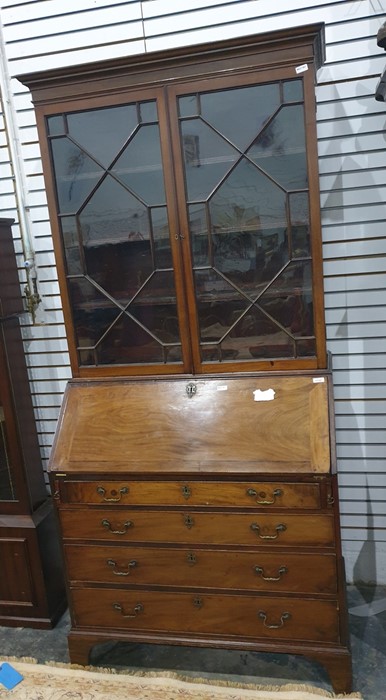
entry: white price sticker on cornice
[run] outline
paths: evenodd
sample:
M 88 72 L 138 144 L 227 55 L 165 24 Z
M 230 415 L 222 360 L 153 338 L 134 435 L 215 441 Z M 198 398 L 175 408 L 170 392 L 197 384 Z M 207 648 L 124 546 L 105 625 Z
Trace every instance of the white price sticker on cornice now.
M 296 67 L 295 70 L 296 74 L 298 74 L 306 72 L 308 69 L 308 64 L 303 64 L 301 65 Z

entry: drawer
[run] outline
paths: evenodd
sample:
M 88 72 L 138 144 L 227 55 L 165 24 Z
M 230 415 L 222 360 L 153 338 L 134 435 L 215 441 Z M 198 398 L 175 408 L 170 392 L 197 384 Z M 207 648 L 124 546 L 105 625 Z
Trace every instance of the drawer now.
M 277 545 L 304 546 L 332 546 L 334 542 L 333 514 L 308 514 L 298 515 L 282 513 L 270 514 L 196 511 L 195 512 L 128 510 L 90 508 L 89 510 L 80 510 L 62 509 L 60 515 L 63 534 L 64 538 L 118 541 L 143 542 L 181 543 L 272 546 Z
M 106 505 L 135 505 L 196 506 L 269 508 L 321 509 L 320 488 L 319 483 L 263 482 L 251 481 L 231 482 L 213 481 L 73 481 L 60 482 L 60 495 L 63 502 L 77 504 Z
M 286 552 L 276 553 L 249 551 L 235 552 L 223 549 L 186 549 L 131 546 L 65 545 L 65 554 L 70 582 L 87 582 L 126 585 L 165 586 L 251 590 L 336 594 L 336 560 L 334 554 L 298 554 Z
M 222 594 L 218 595 L 164 591 L 127 591 L 107 589 L 83 588 L 71 590 L 75 625 L 85 627 L 132 630 L 137 631 L 177 633 L 184 634 L 184 640 L 189 633 L 214 636 L 218 635 L 237 636 L 241 639 L 276 639 L 306 642 L 336 643 L 339 639 L 338 607 L 336 601 L 299 598 Z

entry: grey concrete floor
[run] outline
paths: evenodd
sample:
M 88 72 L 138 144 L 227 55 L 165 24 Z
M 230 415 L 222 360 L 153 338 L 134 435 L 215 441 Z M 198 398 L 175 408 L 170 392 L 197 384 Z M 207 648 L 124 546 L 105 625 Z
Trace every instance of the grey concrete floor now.
M 183 675 L 258 684 L 273 683 L 277 685 L 302 682 L 332 691 L 328 675 L 320 665 L 305 658 L 282 654 L 271 654 L 173 646 L 118 643 L 94 647 L 91 656 L 91 663 L 96 666 L 135 670 L 142 669 L 156 671 L 174 671 Z M 362 692 L 364 700 L 386 700 L 386 587 L 348 586 L 349 619 L 353 660 L 353 690 Z M 25 628 L 0 627 L 0 654 L 8 656 L 32 656 L 42 663 L 49 661 L 68 662 L 67 634 L 70 626 L 69 616 L 67 612 L 53 630 L 44 631 Z

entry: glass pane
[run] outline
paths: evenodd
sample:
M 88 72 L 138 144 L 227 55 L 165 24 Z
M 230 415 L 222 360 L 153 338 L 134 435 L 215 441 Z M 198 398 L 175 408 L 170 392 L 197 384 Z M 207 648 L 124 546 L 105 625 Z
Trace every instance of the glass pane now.
M 240 319 L 232 329 L 228 337 L 222 344 L 224 350 L 228 350 L 232 349 L 237 353 L 235 357 L 239 360 L 250 360 L 254 358 L 267 358 L 289 357 L 294 356 L 294 343 L 290 337 L 264 314 L 261 310 L 256 307 L 252 306 Z
M 305 150 L 304 119 L 303 105 L 289 105 L 281 108 L 279 112 L 263 130 L 249 150 L 247 155 L 286 190 L 303 189 L 307 188 L 307 167 Z
M 138 125 L 136 104 L 69 114 L 67 116 L 69 133 L 82 149 L 98 160 L 103 166 L 108 167 L 116 157 L 118 153 L 122 148 L 130 135 Z
M 166 207 L 156 208 L 151 209 L 151 219 L 154 245 L 155 267 L 159 269 L 166 268 L 170 268 L 173 266 L 169 232 L 168 216 Z
M 178 101 L 179 113 L 181 117 L 187 117 L 198 116 L 199 112 L 197 96 L 196 94 L 191 95 L 180 97 Z
M 151 122 L 158 122 L 157 105 L 156 101 L 150 101 L 148 102 L 144 102 L 140 103 L 140 118 L 142 123 Z
M 191 243 L 193 262 L 193 266 L 203 266 L 209 264 L 209 245 L 206 214 L 206 206 L 202 204 L 188 206 L 188 211 Z
M 206 342 L 220 340 L 228 332 L 235 321 L 250 306 L 249 302 L 218 274 L 213 269 L 207 270 L 197 270 L 195 273 L 195 283 L 197 298 L 197 305 L 199 320 L 201 339 Z
M 285 102 L 303 101 L 303 85 L 302 80 L 292 80 L 283 82 L 283 98 Z
M 306 339 L 297 339 L 296 344 L 297 356 L 302 357 L 316 356 L 316 343 L 315 338 L 308 338 Z
M 56 182 L 57 194 L 60 213 L 76 213 L 85 200 L 97 183 L 104 171 L 80 149 L 76 146 L 67 138 L 57 138 L 51 141 L 52 152 Z
M 122 312 L 118 307 L 95 287 L 87 278 L 69 279 L 69 286 L 73 312 L 73 319 L 75 331 L 77 338 L 77 346 L 86 348 L 93 347 L 108 330 L 111 325 L 115 322 Z
M 146 207 L 111 177 L 107 176 L 97 189 L 80 215 L 79 219 L 83 242 L 86 273 L 111 295 L 125 303 L 134 295 L 153 270 L 153 266 L 148 215 Z
M 313 336 L 314 332 L 313 325 L 313 314 L 311 280 L 311 261 L 301 261 L 291 262 L 259 299 L 259 304 L 274 320 L 287 329 L 292 336 Z
M 111 171 L 148 205 L 165 204 L 165 194 L 160 145 L 160 138 L 158 125 L 145 125 L 140 127 L 127 146 Z
M 185 175 L 188 200 L 192 201 L 206 199 L 226 174 L 239 157 L 239 153 L 221 137 L 199 119 L 192 119 L 181 122 L 181 135 L 184 161 L 185 165 Z
M 257 135 L 266 122 L 280 106 L 280 98 L 279 83 L 225 90 L 220 92 L 205 93 L 200 95 L 201 105 L 201 116 L 242 151 L 246 149 Z
M 309 208 L 308 193 L 292 193 L 289 197 L 291 227 L 292 247 L 292 257 L 308 257 L 311 253 L 311 249 L 309 225 Z
M 211 199 L 210 208 L 213 232 L 224 234 L 247 232 L 255 232 L 262 228 L 271 228 L 272 231 L 286 223 L 285 193 L 273 183 L 247 160 L 243 159 L 234 169 Z M 221 268 L 228 255 L 218 256 L 216 263 Z
M 135 317 L 139 322 L 163 343 L 174 343 L 180 339 L 175 290 L 174 285 L 174 276 L 172 271 L 156 272 L 147 282 L 128 308 L 129 313 Z
M 64 120 L 64 115 L 55 115 L 47 118 L 47 124 L 48 132 L 50 136 L 54 136 L 65 135 L 66 132 Z
M 6 501 L 15 500 L 15 495 L 12 482 L 10 466 L 8 458 L 4 412 L 3 408 L 0 404 L 0 501 Z
M 77 221 L 75 217 L 63 217 L 61 220 L 62 235 L 64 243 L 64 249 L 68 274 L 73 275 L 81 274 L 84 272 L 81 257 L 80 246 L 77 227 Z
M 147 363 L 151 362 L 158 363 L 163 363 L 165 360 L 165 354 L 162 345 L 143 329 L 137 322 L 130 318 L 127 314 L 123 314 L 112 328 L 107 336 L 101 340 L 96 349 L 98 364 L 118 364 Z

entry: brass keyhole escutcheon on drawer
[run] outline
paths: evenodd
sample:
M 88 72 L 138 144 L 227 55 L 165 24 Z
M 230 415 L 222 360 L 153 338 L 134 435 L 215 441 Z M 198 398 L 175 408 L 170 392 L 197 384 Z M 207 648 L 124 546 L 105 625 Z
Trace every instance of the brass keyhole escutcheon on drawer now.
M 129 491 L 129 487 L 125 486 L 119 489 L 118 491 L 112 488 L 110 492 L 111 496 L 107 497 L 105 494 L 107 493 L 105 488 L 99 485 L 96 489 L 97 493 L 102 497 L 102 502 L 113 502 L 115 503 L 121 500 L 123 495 L 127 494 Z
M 126 534 L 128 529 L 133 526 L 133 522 L 131 521 L 126 521 L 123 526 L 124 529 L 113 529 L 113 527 L 110 521 L 106 519 L 101 520 L 101 525 L 107 529 L 113 534 L 119 535 L 123 535 Z
M 144 610 L 144 606 L 140 603 L 137 603 L 134 608 L 132 612 L 125 612 L 124 606 L 123 606 L 119 603 L 113 603 L 112 606 L 114 610 L 120 613 L 122 617 L 129 618 L 134 618 Z
M 112 559 L 108 559 L 106 563 L 107 563 L 108 566 L 112 567 L 112 572 L 114 575 L 121 576 L 127 576 L 130 574 L 130 570 L 135 567 L 137 566 L 137 561 L 133 560 L 127 563 L 126 567 L 116 568 L 119 566 L 117 562 Z
M 271 629 L 278 629 L 284 626 L 285 622 L 289 620 L 291 618 L 291 614 L 287 612 L 283 612 L 280 618 L 280 622 L 278 623 L 273 623 L 271 624 L 267 623 L 267 616 L 266 612 L 262 611 L 258 611 L 258 617 L 263 620 L 263 624 L 266 628 Z
M 272 505 L 277 501 L 275 500 L 283 495 L 283 491 L 280 489 L 276 489 L 272 492 L 272 496 L 268 497 L 266 492 L 263 491 L 259 492 L 252 488 L 248 488 L 246 491 L 247 495 L 253 498 L 255 498 L 255 502 L 259 505 Z
M 188 485 L 184 485 L 181 487 L 181 491 L 182 495 L 185 499 L 189 499 L 192 493 L 191 489 Z
M 185 515 L 184 518 L 184 523 L 187 528 L 190 529 L 194 526 L 195 522 L 193 517 L 190 515 Z
M 194 565 L 197 563 L 197 558 L 194 552 L 188 552 L 186 558 L 187 561 L 189 565 L 193 566 Z
M 195 608 L 200 609 L 202 608 L 203 604 L 203 599 L 200 597 L 195 597 L 193 600 L 193 604 Z
M 186 389 L 186 393 L 189 398 L 192 398 L 197 392 L 197 385 L 192 382 L 191 382 L 187 384 Z
M 281 566 L 278 570 L 278 574 L 276 577 L 272 576 L 267 576 L 265 575 L 263 567 L 258 566 L 254 566 L 254 570 L 256 574 L 260 575 L 263 580 L 269 582 L 276 582 L 280 581 L 281 578 L 288 570 L 286 566 Z
M 285 524 L 280 524 L 276 525 L 275 530 L 275 534 L 261 534 L 260 530 L 263 528 L 256 523 L 252 523 L 250 527 L 252 531 L 256 532 L 258 537 L 261 539 L 266 540 L 274 540 L 278 538 L 280 533 L 280 532 L 284 532 L 287 528 Z

